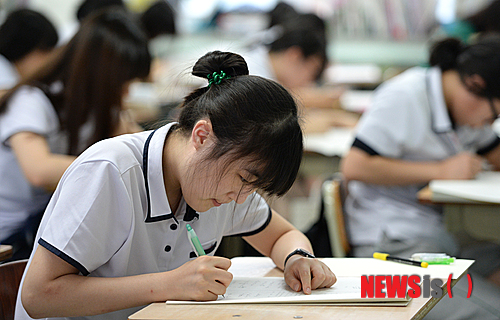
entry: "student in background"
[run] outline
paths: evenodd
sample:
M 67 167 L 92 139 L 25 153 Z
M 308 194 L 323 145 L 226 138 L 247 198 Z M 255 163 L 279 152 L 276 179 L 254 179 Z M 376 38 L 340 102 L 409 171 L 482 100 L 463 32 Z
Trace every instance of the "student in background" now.
M 135 79 L 148 76 L 150 61 L 146 37 L 140 28 L 124 11 L 108 11 L 95 15 L 83 24 L 81 29 L 69 43 L 55 52 L 48 63 L 36 73 L 6 93 L 0 101 L 0 175 L 2 179 L 0 186 L 0 242 L 14 244 L 14 258 L 28 257 L 32 247 L 33 234 L 51 195 L 63 173 L 76 156 L 93 143 L 112 136 L 141 130 L 129 122 L 122 110 L 122 98 L 127 92 L 129 83 Z
M 369 257 L 375 250 L 407 258 L 417 252 L 445 252 L 453 256 L 461 254 L 458 241 L 446 231 L 443 221 L 443 210 L 441 206 L 422 204 L 417 200 L 417 192 L 433 179 L 472 179 L 480 170 L 485 159 L 497 171 L 500 167 L 500 139 L 492 130 L 491 125 L 500 112 L 500 36 L 483 37 L 474 45 L 465 45 L 454 39 L 447 39 L 436 44 L 431 52 L 430 61 L 431 68 L 413 68 L 384 83 L 377 89 L 371 106 L 361 118 L 357 130 L 356 138 L 350 151 L 343 160 L 341 170 L 348 182 L 348 195 L 345 204 L 354 256 Z M 497 299 L 490 308 L 482 307 L 472 299 L 449 299 L 438 304 L 432 314 L 448 308 L 445 318 L 491 318 L 493 314 L 500 315 L 498 304 L 500 297 L 500 290 L 493 288 L 483 306 Z M 479 258 L 471 269 L 486 277 L 491 277 L 498 273 L 500 265 L 500 251 L 498 245 L 493 245 L 486 265 Z M 481 291 L 480 277 L 475 277 L 474 287 L 478 299 Z
M 244 54 L 249 64 L 250 73 L 278 81 L 298 97 L 305 107 L 338 108 L 339 104 L 338 99 L 343 90 L 328 88 L 318 88 L 317 83 L 321 78 L 328 61 L 326 52 L 327 46 L 326 27 L 324 21 L 315 14 L 302 14 L 292 11 L 288 5 L 279 4 L 270 14 L 271 28 L 261 35 L 257 41 L 252 40 Z M 281 7 L 286 9 L 277 10 Z
M 37 236 L 38 241 L 27 267 L 17 299 L 16 319 L 44 318 L 85 316 L 89 319 L 123 319 L 142 306 L 153 302 L 169 300 L 214 300 L 225 292 L 233 277 L 227 270 L 232 262 L 226 258 L 213 256 L 223 236 L 240 234 L 261 253 L 272 258 L 275 264 L 284 271 L 285 281 L 293 290 L 307 294 L 316 288 L 329 287 L 337 280 L 330 269 L 310 254 L 311 247 L 306 237 L 283 218 L 271 209 L 256 190 L 279 196 L 285 194 L 294 182 L 302 157 L 303 139 L 295 101 L 281 85 L 263 78 L 249 75 L 245 59 L 233 53 L 213 51 L 200 58 L 193 68 L 192 75 L 209 80 L 209 85 L 194 91 L 184 99 L 179 122 L 168 124 L 156 130 L 118 137 L 99 142 L 84 152 L 67 170 L 47 208 Z M 196 257 L 186 232 L 187 222 L 194 228 L 207 255 Z
M 35 11 L 27 9 L 20 9 L 10 13 L 4 22 L 0 27 L 0 92 L 13 88 L 21 79 L 26 79 L 38 68 L 43 65 L 51 51 L 57 45 L 58 37 L 56 30 L 50 21 L 43 15 Z

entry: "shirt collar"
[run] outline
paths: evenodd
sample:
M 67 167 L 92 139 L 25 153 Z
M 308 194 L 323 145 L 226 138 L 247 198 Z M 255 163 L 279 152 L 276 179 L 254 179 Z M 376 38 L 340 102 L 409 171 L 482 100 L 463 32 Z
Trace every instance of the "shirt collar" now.
M 143 172 L 145 180 L 148 206 L 146 219 L 145 222 L 154 222 L 168 219 L 173 217 L 172 211 L 168 202 L 163 177 L 163 170 L 162 166 L 163 160 L 163 148 L 168 133 L 174 123 L 170 123 L 150 133 L 144 145 L 143 160 Z
M 146 141 L 144 146 L 143 161 L 144 163 L 143 168 L 145 179 L 148 207 L 147 211 L 146 222 L 154 222 L 169 219 L 173 219 L 178 222 L 169 204 L 164 183 L 163 172 L 163 151 L 166 138 L 170 130 L 175 123 L 171 123 L 151 132 Z M 191 221 L 198 218 L 199 214 L 186 203 L 185 208 L 184 221 Z
M 437 66 L 432 68 L 428 69 L 427 78 L 427 85 L 429 104 L 431 113 L 432 125 L 434 132 L 440 133 L 449 132 L 453 130 L 453 124 L 450 117 L 449 113 L 447 109 L 444 97 L 442 85 L 442 74 L 441 70 Z

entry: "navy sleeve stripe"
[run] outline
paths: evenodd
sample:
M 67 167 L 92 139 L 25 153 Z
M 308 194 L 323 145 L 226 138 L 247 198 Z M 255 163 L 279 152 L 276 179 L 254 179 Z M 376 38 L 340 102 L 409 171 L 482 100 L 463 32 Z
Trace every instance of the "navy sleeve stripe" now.
M 271 220 L 272 216 L 272 212 L 270 206 L 269 209 L 268 217 L 264 224 L 256 230 L 245 233 L 230 235 L 230 237 L 236 236 L 240 236 L 244 237 L 245 236 L 249 236 L 254 235 L 260 232 L 266 228 L 269 224 Z
M 352 146 L 362 150 L 372 156 L 379 155 L 376 151 L 363 142 L 357 138 L 356 137 L 352 145 Z
M 476 153 L 479 155 L 484 155 L 488 153 L 497 147 L 500 143 L 500 137 L 496 137 L 496 139 L 490 144 L 489 145 L 478 150 L 477 151 Z
M 76 268 L 77 269 L 85 276 L 89 275 L 89 273 L 85 267 L 78 262 L 50 244 L 43 239 L 41 237 L 38 242 L 39 244 L 65 261 Z

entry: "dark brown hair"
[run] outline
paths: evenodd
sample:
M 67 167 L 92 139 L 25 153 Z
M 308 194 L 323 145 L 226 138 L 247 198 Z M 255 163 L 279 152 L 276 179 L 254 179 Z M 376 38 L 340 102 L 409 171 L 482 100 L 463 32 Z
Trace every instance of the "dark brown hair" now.
M 78 149 L 80 130 L 84 124 L 91 123 L 94 127 L 93 134 L 85 147 L 100 140 L 110 137 L 112 133 L 118 126 L 124 85 L 133 79 L 146 77 L 149 73 L 151 56 L 148 51 L 146 37 L 135 21 L 124 10 L 105 10 L 88 17 L 83 23 L 79 31 L 67 45 L 56 52 L 49 63 L 30 78 L 25 80 L 7 93 L 0 101 L 0 113 L 4 112 L 7 107 L 7 102 L 18 88 L 23 85 L 29 85 L 38 87 L 43 90 L 52 103 L 59 118 L 61 130 L 69 135 L 68 154 L 75 155 L 82 151 Z M 54 92 L 49 86 L 59 82 L 62 86 L 62 91 Z

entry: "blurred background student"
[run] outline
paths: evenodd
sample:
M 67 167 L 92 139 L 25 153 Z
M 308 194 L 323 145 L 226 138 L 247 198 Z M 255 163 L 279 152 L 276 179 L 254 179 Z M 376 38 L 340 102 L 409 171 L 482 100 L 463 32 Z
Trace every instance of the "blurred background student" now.
M 482 169 L 483 161 L 487 161 L 495 170 L 500 170 L 500 139 L 491 126 L 500 112 L 500 35 L 491 35 L 480 38 L 477 43 L 466 45 L 453 38 L 443 40 L 433 47 L 430 57 L 431 68 L 412 68 L 384 83 L 377 90 L 369 110 L 362 115 L 356 130 L 356 139 L 342 163 L 342 172 L 348 182 L 348 194 L 345 205 L 354 257 L 370 257 L 376 251 L 406 258 L 417 252 L 445 252 L 452 256 L 477 259 L 470 270 L 475 272 L 474 289 L 477 298 L 483 301 L 464 299 L 446 299 L 431 310 L 432 318 L 474 319 L 484 319 L 499 315 L 500 283 L 496 287 L 481 280 L 481 276 L 495 284 L 500 273 L 500 245 L 483 241 L 477 245 L 469 239 L 455 237 L 446 230 L 443 218 L 443 208 L 438 205 L 423 204 L 418 201 L 417 192 L 434 179 L 473 179 Z M 458 288 L 466 288 L 468 284 L 459 282 Z
M 259 34 L 258 38 L 250 43 L 245 54 L 248 61 L 251 74 L 259 75 L 277 81 L 292 91 L 302 102 L 305 107 L 339 108 L 339 97 L 342 91 L 329 88 L 325 90 L 318 88 L 318 84 L 328 63 L 327 52 L 327 34 L 325 22 L 318 16 L 312 13 L 298 13 L 291 5 L 281 2 L 269 13 L 269 29 Z
M 46 17 L 38 12 L 28 9 L 20 9 L 11 12 L 0 27 L 0 94 L 13 87 L 21 80 L 28 78 L 36 69 L 43 65 L 50 53 L 56 45 L 58 41 L 58 35 L 56 29 Z
M 65 170 L 78 154 L 93 143 L 112 136 L 142 130 L 129 119 L 122 108 L 122 99 L 127 93 L 130 82 L 148 75 L 150 67 L 150 56 L 147 45 L 147 37 L 129 13 L 120 9 L 110 9 L 95 14 L 84 20 L 79 31 L 69 43 L 55 52 L 48 63 L 36 73 L 23 81 L 4 95 L 0 102 L 0 174 L 2 181 L 0 188 L 0 242 L 14 245 L 14 259 L 28 257 L 31 250 L 33 237 L 42 214 L 51 194 Z

